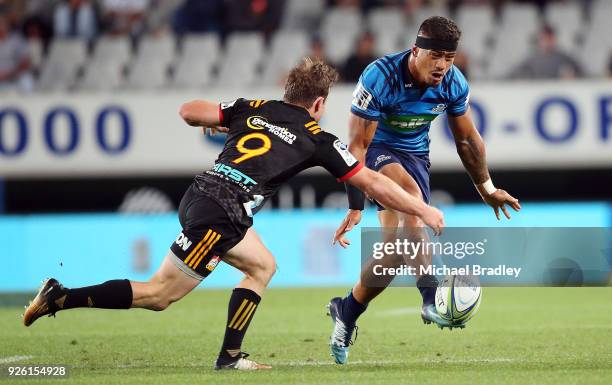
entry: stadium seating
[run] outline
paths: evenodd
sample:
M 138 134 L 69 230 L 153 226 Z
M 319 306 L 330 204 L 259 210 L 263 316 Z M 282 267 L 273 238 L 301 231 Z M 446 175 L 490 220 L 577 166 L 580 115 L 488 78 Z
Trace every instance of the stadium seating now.
M 538 12 L 536 8 L 533 4 L 521 4 L 507 3 L 502 10 L 502 17 L 501 22 L 495 30 L 494 37 L 495 42 L 489 59 L 487 65 L 487 72 L 485 76 L 488 78 L 507 78 L 515 69 L 532 51 L 534 47 L 534 40 L 536 32 L 541 24 L 539 18 Z M 516 27 L 521 25 L 521 29 Z
M 263 36 L 259 33 L 235 33 L 228 38 L 225 53 L 221 61 L 218 79 L 218 83 L 227 86 L 247 86 L 255 83 L 260 63 L 265 53 Z
M 363 23 L 359 10 L 352 8 L 334 8 L 325 14 L 320 31 L 325 44 L 325 51 L 326 55 L 331 62 L 338 65 L 343 63 L 351 53 L 354 47 L 355 41 L 361 31 Z
M 370 11 L 367 17 L 367 25 L 369 30 L 375 34 L 382 33 L 397 33 L 403 29 L 405 22 L 402 14 L 395 9 L 387 8 L 381 8 Z
M 368 15 L 367 24 L 368 28 L 374 35 L 376 39 L 375 51 L 377 55 L 381 56 L 392 52 L 398 51 L 400 48 L 398 44 L 401 38 L 402 32 L 406 23 L 401 13 L 396 10 L 388 8 L 374 9 Z
M 273 85 L 278 84 L 283 77 L 300 59 L 308 54 L 308 37 L 304 32 L 296 31 L 290 32 L 278 33 L 273 37 L 268 54 L 266 56 L 263 74 L 261 78 L 261 83 L 265 85 Z
M 413 20 L 414 23 L 419 23 L 423 20 L 429 17 L 434 16 L 439 16 L 450 17 L 448 9 L 440 6 L 423 6 L 417 11 L 415 16 Z
M 104 90 L 111 90 L 119 88 L 122 84 L 124 70 L 131 57 L 129 40 L 124 37 L 104 37 L 99 39 L 96 45 L 91 58 L 85 70 L 83 78 L 79 84 L 80 89 L 93 91 Z
M 212 72 L 221 51 L 219 37 L 217 34 L 210 33 L 202 35 L 188 35 L 183 39 L 181 53 L 174 67 L 174 75 L 172 85 L 178 88 L 193 88 L 208 85 L 212 80 Z
M 171 34 L 141 37 L 134 52 L 130 37 L 101 37 L 93 44 L 91 57 L 87 57 L 87 42 L 79 40 L 56 39 L 52 41 L 47 56 L 43 57 L 43 47 L 40 41 L 32 40 L 28 42 L 34 65 L 38 70 L 37 90 L 67 90 L 156 89 L 160 87 L 189 88 L 217 85 L 273 85 L 280 81 L 294 63 L 309 53 L 309 42 L 313 35 L 321 37 L 328 61 L 338 66 L 342 65 L 354 49 L 357 37 L 365 30 L 371 31 L 376 38 L 375 55 L 382 55 L 412 47 L 420 20 L 432 15 L 448 15 L 447 8 L 423 7 L 410 16 L 395 8 L 386 7 L 374 8 L 363 15 L 359 9 L 347 7 L 327 8 L 325 0 L 287 0 L 282 19 L 281 29 L 270 35 L 267 47 L 262 32 L 232 33 L 222 45 L 220 35 L 214 33 L 183 36 L 176 49 L 175 37 Z M 535 35 L 542 22 L 550 24 L 557 32 L 559 46 L 567 53 L 582 52 L 576 56 L 588 76 L 605 76 L 612 47 L 612 23 L 608 20 L 612 14 L 612 2 L 604 0 L 593 0 L 590 12 L 586 13 L 580 2 L 551 2 L 541 16 L 533 4 L 505 2 L 497 19 L 492 7 L 481 4 L 466 4 L 458 7 L 454 16 L 462 30 L 461 50 L 467 53 L 470 60 L 470 74 L 473 79 L 496 79 L 508 77 L 521 61 L 528 56 L 534 47 Z
M 612 15 L 612 3 L 605 1 L 599 1 L 593 5 L 590 16 L 590 24 L 587 29 L 579 58 L 583 68 L 587 75 L 598 77 L 606 76 L 608 60 L 612 54 L 612 24 L 610 20 L 610 15 Z
M 159 37 L 146 37 L 142 39 L 136 56 L 130 67 L 129 74 L 127 79 L 126 88 L 131 89 L 157 89 L 167 85 L 167 77 L 169 66 L 174 59 L 175 45 L 174 38 L 168 35 L 164 35 Z
M 38 88 L 45 91 L 70 89 L 74 86 L 79 72 L 86 59 L 87 50 L 85 41 L 76 39 L 56 39 L 52 42 L 48 56 L 44 62 L 38 84 Z
M 487 50 L 491 45 L 491 36 L 495 28 L 495 21 L 493 11 L 491 7 L 480 5 L 467 5 L 460 8 L 457 13 L 457 23 L 461 26 L 462 32 L 462 38 L 460 44 L 460 49 L 468 54 L 473 65 L 479 65 L 483 64 L 484 57 Z
M 43 42 L 39 39 L 29 39 L 28 42 L 28 48 L 33 67 L 38 70 L 40 69 L 43 62 Z
M 131 56 L 130 40 L 126 37 L 102 37 L 98 40 L 93 53 L 92 61 L 97 62 L 115 61 L 121 63 L 127 63 Z
M 578 39 L 582 36 L 584 25 L 583 13 L 580 5 L 576 3 L 552 3 L 547 7 L 545 15 L 545 21 L 555 29 L 559 46 L 566 51 L 571 51 L 575 49 L 577 44 Z
M 287 0 L 282 20 L 282 29 L 289 29 L 311 31 L 318 26 L 319 19 L 325 10 L 325 0 Z
M 110 91 L 120 88 L 123 83 L 123 67 L 115 62 L 96 62 L 98 61 L 90 63 L 85 71 L 83 79 L 79 82 L 78 87 L 80 90 L 95 91 Z

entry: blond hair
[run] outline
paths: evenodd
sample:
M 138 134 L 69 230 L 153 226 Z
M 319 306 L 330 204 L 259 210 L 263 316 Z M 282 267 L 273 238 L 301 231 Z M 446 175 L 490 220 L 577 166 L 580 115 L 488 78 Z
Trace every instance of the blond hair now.
M 303 105 L 307 107 L 311 105 L 320 96 L 326 98 L 332 85 L 338 80 L 338 72 L 332 67 L 321 60 L 306 58 L 291 70 L 286 81 L 285 88 L 284 100 L 288 102 Z

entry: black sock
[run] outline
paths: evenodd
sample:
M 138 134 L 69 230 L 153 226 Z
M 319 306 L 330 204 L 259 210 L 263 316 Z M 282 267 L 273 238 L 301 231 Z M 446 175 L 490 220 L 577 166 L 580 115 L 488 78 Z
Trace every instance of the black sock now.
M 362 304 L 355 299 L 353 295 L 351 290 L 346 297 L 342 300 L 342 308 L 343 318 L 344 322 L 348 324 L 347 326 L 351 326 L 355 324 L 358 318 L 367 308 L 367 304 Z
M 422 275 L 416 283 L 417 287 L 420 292 L 423 299 L 423 305 L 435 304 L 435 293 L 438 286 L 438 281 L 435 276 L 429 275 Z
M 83 307 L 89 307 L 111 309 L 128 309 L 132 306 L 133 295 L 130 280 L 113 280 L 97 285 L 67 290 L 67 294 L 62 298 L 55 301 L 62 309 L 67 309 Z
M 233 360 L 237 358 L 241 350 L 242 341 L 244 337 L 261 298 L 258 294 L 251 290 L 243 288 L 235 288 L 232 293 L 228 307 L 228 316 L 224 340 L 219 357 L 222 360 Z

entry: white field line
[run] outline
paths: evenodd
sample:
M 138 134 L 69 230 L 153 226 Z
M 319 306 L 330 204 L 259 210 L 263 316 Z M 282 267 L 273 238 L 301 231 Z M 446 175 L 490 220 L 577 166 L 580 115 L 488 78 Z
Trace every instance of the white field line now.
M 334 362 L 330 359 L 329 361 L 286 361 L 276 362 L 270 365 L 275 366 L 332 366 L 339 365 Z M 349 361 L 348 365 L 359 365 L 378 364 L 383 365 L 400 364 L 403 362 L 399 360 L 352 360 L 354 361 Z
M 344 365 L 338 365 L 331 359 L 323 361 L 310 360 L 302 361 L 301 360 L 268 362 L 265 359 L 259 360 L 263 363 L 270 364 L 274 367 L 286 367 L 329 366 L 337 366 L 378 365 L 404 365 L 429 363 L 444 364 L 464 364 L 483 363 L 488 364 L 518 362 L 522 360 L 510 358 L 493 358 L 471 359 L 458 359 L 438 357 L 439 358 L 428 358 L 408 360 L 353 360 Z M 114 368 L 121 369 L 132 369 L 147 368 L 151 366 L 144 364 L 121 364 L 123 365 L 109 366 L 104 368 L 109 369 Z M 193 367 L 207 367 L 212 368 L 212 365 L 206 364 L 193 364 L 184 366 Z M 79 369 L 89 368 L 88 365 L 75 365 L 70 368 Z M 14 356 L 23 359 L 33 358 L 31 356 Z M 162 365 L 165 367 L 184 367 L 181 365 L 177 366 L 171 365 Z
M 435 359 L 398 360 L 357 360 L 349 361 L 347 365 L 387 365 L 402 364 L 435 363 L 465 364 L 472 363 L 500 363 L 515 362 L 519 360 L 508 358 L 458 359 L 444 358 L 440 357 Z M 329 361 L 284 361 L 272 363 L 273 366 L 332 366 L 337 365 L 331 360 Z
M 4 364 L 11 363 L 28 360 L 34 357 L 30 355 L 26 356 L 14 356 L 4 357 L 0 358 L 0 364 Z

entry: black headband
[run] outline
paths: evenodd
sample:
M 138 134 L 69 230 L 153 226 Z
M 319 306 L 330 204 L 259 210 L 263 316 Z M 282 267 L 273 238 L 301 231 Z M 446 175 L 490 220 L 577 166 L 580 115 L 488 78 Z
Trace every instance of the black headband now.
M 437 39 L 420 36 L 417 36 L 416 41 L 416 46 L 423 49 L 438 51 L 455 52 L 457 49 L 458 41 L 453 41 Z

